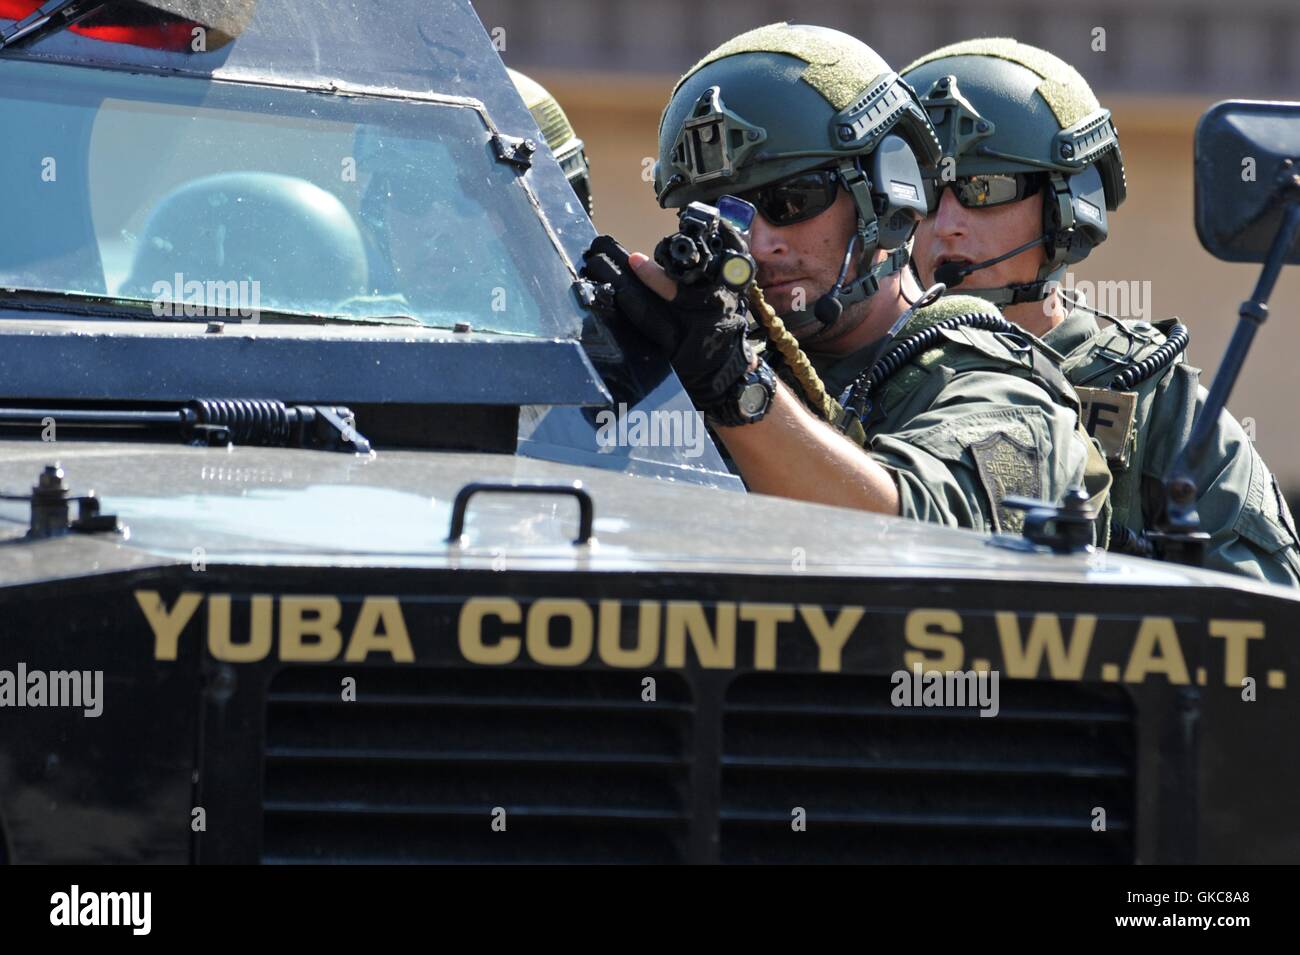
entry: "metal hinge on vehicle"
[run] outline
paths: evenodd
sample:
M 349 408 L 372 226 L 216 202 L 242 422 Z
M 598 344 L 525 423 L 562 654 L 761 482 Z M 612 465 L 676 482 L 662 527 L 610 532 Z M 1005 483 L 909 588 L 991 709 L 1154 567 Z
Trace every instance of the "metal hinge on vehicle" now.
M 537 143 L 531 139 L 512 136 L 498 132 L 493 135 L 492 140 L 495 151 L 499 160 L 510 164 L 521 170 L 526 170 L 531 167 L 533 155 L 537 152 Z

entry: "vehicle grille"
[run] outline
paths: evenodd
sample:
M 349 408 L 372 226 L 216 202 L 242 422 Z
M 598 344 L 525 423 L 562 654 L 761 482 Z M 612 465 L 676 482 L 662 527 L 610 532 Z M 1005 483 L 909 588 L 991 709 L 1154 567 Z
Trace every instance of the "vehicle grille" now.
M 686 683 L 676 674 L 656 674 L 656 703 L 642 702 L 642 674 L 611 672 L 312 667 L 287 669 L 273 679 L 268 699 L 263 798 L 263 862 L 682 862 L 687 828 L 687 752 L 692 716 Z M 357 677 L 356 702 L 342 702 L 340 685 L 343 676 Z M 494 808 L 504 808 L 505 833 L 492 830 Z
M 725 699 L 720 853 L 724 862 L 1053 863 L 1134 862 L 1135 727 L 1130 699 L 1121 687 L 1000 680 L 998 716 L 982 719 L 974 709 L 891 707 L 891 680 L 883 676 L 752 674 L 735 679 Z M 1106 831 L 1093 831 L 1094 806 L 1105 809 Z M 805 831 L 794 831 L 795 807 L 806 811 Z
M 893 708 L 888 676 L 745 674 L 732 680 L 711 727 L 704 724 L 681 674 L 656 673 L 657 702 L 641 701 L 643 674 L 601 671 L 301 667 L 284 670 L 273 679 L 267 705 L 263 797 L 265 862 L 956 862 L 1134 862 L 1136 721 L 1129 696 L 1121 687 L 1001 680 L 998 717 L 949 708 Z M 693 773 L 690 758 L 699 740 L 720 739 L 721 760 L 715 747 Z M 340 679 L 357 677 L 357 702 L 340 700 Z M 506 833 L 491 830 L 494 808 L 505 809 Z M 1095 807 L 1106 810 L 1106 831 L 1092 830 Z M 803 832 L 791 826 L 797 806 L 807 814 Z

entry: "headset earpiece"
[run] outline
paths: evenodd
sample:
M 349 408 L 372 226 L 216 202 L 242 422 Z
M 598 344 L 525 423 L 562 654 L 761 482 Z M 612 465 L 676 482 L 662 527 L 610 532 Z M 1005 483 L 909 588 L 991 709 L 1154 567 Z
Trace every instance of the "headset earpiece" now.
M 911 238 L 917 225 L 928 214 L 928 208 L 925 184 L 913 150 L 902 137 L 891 133 L 885 136 L 871 156 L 869 176 L 872 200 L 879 224 L 878 246 L 890 251 L 900 248 Z
M 1102 177 L 1095 163 L 1080 172 L 1068 177 L 1067 182 L 1070 191 L 1075 231 L 1086 239 L 1087 252 L 1105 240 L 1108 234 L 1107 207 L 1105 188 Z
M 1061 266 L 1080 262 L 1107 237 L 1106 195 L 1101 175 L 1094 164 L 1073 175 L 1052 174 L 1049 185 L 1044 189 L 1043 225 L 1048 262 L 1045 267 L 1050 271 Z

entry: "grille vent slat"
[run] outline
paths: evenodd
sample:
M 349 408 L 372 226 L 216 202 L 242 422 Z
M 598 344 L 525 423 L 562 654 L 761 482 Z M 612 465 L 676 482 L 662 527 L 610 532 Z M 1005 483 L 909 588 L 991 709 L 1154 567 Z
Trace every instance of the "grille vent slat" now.
M 686 675 L 657 673 L 657 703 L 640 702 L 642 674 L 607 671 L 297 667 L 278 673 L 267 696 L 263 799 L 264 862 L 684 862 L 694 827 L 716 822 L 692 818 L 692 751 L 696 714 Z M 711 769 L 720 775 L 717 851 L 722 862 L 948 862 L 1111 863 L 1135 860 L 1136 747 L 1134 706 L 1123 687 L 1002 680 L 999 717 L 981 719 L 974 710 L 892 708 L 889 677 L 836 674 L 747 673 L 732 679 L 723 699 L 720 764 Z M 357 676 L 357 702 L 338 699 L 340 676 Z M 492 832 L 491 813 L 499 805 L 507 810 L 507 833 Z M 1092 831 L 1092 809 L 1106 808 L 1107 831 Z M 793 807 L 807 812 L 806 831 L 791 829 Z
M 263 798 L 264 862 L 682 862 L 689 820 L 686 751 L 693 715 L 685 682 L 675 674 L 657 674 L 657 702 L 641 702 L 641 674 L 558 671 L 437 670 L 416 668 L 348 668 L 357 679 L 357 701 L 340 700 L 340 668 L 318 667 L 286 669 L 274 679 L 268 696 Z M 506 832 L 491 829 L 493 808 L 505 808 Z
M 889 702 L 893 684 L 887 676 L 764 674 L 738 676 L 729 689 L 724 704 L 720 845 L 723 862 L 1059 862 L 1132 862 L 1134 857 L 1135 739 L 1132 706 L 1120 687 L 1000 680 L 1000 715 L 982 719 L 974 709 L 893 707 Z M 1106 808 L 1107 831 L 1092 831 L 1092 809 Z M 795 807 L 806 812 L 806 829 L 793 829 Z

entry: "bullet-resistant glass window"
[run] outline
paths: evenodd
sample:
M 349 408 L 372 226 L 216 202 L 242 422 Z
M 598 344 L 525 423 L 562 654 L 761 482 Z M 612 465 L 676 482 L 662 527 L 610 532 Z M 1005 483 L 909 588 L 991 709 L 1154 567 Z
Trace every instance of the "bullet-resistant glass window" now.
M 138 75 L 88 68 L 0 60 L 0 127 L 6 131 L 0 169 L 5 184 L 0 235 L 0 287 L 112 299 L 141 319 L 188 320 L 220 314 L 231 319 L 275 312 L 346 319 L 416 320 L 424 325 L 575 338 L 581 321 L 569 290 L 573 275 L 514 166 L 499 160 L 486 115 L 472 103 L 416 101 L 187 78 Z

